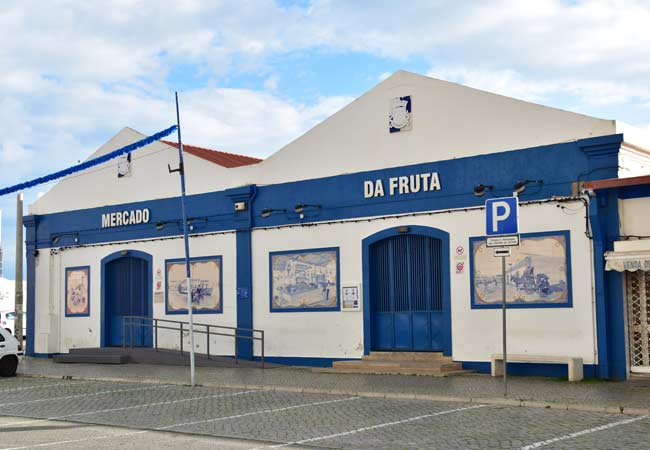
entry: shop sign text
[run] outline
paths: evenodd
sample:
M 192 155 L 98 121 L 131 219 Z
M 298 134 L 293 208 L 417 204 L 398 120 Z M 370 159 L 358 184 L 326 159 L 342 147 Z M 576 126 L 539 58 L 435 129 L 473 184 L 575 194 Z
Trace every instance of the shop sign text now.
M 429 173 L 415 174 L 407 176 L 390 177 L 385 184 L 383 179 L 369 180 L 364 181 L 364 198 L 369 198 L 399 195 L 440 190 L 441 188 L 440 180 L 437 172 Z
M 150 213 L 149 209 L 145 208 L 146 209 L 128 210 L 109 213 L 102 214 L 102 228 L 116 227 L 147 223 L 150 221 Z

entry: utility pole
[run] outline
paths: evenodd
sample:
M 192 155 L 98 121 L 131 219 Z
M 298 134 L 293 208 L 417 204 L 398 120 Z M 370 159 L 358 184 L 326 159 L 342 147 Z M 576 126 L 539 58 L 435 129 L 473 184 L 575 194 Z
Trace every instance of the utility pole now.
M 16 244 L 15 267 L 15 308 L 16 316 L 14 324 L 14 332 L 22 348 L 23 345 L 23 259 L 23 194 L 18 192 L 17 197 L 16 222 Z
M 194 330 L 191 279 L 190 255 L 187 217 L 185 201 L 186 194 L 185 183 L 185 176 L 183 156 L 183 148 L 181 136 L 180 118 L 179 109 L 178 94 L 176 91 L 175 96 L 176 106 L 179 159 L 179 168 L 172 170 L 170 167 L 169 172 L 179 172 L 181 185 L 181 210 L 182 214 L 186 270 L 187 296 L 187 302 L 190 330 L 190 376 L 191 386 L 195 387 L 195 353 Z

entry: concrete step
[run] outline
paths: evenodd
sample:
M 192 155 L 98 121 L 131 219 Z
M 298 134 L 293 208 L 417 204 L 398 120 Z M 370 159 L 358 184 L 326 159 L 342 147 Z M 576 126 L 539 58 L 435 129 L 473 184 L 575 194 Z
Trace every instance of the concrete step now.
M 376 360 L 387 361 L 421 361 L 425 362 L 427 361 L 436 362 L 442 360 L 447 360 L 451 361 L 451 358 L 443 356 L 442 352 L 391 352 L 375 351 L 363 356 L 363 360 L 367 360 L 372 361 Z
M 127 364 L 129 359 L 127 355 L 119 354 L 84 354 L 77 352 L 76 353 L 60 355 L 55 355 L 53 359 L 55 363 L 79 363 L 102 364 Z
M 413 375 L 422 376 L 443 377 L 468 374 L 474 372 L 469 370 L 464 370 L 461 368 L 454 370 L 449 368 L 445 370 L 440 370 L 429 368 L 415 368 L 404 367 L 397 369 L 383 368 L 371 368 L 360 366 L 350 366 L 352 365 L 335 368 L 313 368 L 312 371 L 322 373 L 353 374 L 397 375 Z
M 338 369 L 350 369 L 383 372 L 393 372 L 398 373 L 402 371 L 442 372 L 457 370 L 462 370 L 462 364 L 460 363 L 442 361 L 433 363 L 431 362 L 424 362 L 412 361 L 408 362 L 398 361 L 337 361 L 333 363 L 333 368 Z

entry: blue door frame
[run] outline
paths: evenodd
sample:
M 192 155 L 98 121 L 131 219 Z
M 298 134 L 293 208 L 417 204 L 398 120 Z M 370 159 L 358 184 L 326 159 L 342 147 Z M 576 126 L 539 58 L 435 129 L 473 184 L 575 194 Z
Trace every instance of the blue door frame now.
M 442 271 L 442 316 L 443 354 L 451 357 L 452 349 L 451 321 L 450 282 L 450 266 L 449 233 L 435 228 L 420 226 L 400 226 L 381 231 L 365 238 L 362 242 L 363 286 L 364 345 L 364 354 L 369 354 L 373 346 L 372 314 L 370 298 L 370 261 L 371 245 L 382 240 L 396 236 L 405 235 L 419 235 L 438 239 L 441 243 L 441 256 L 440 260 Z
M 149 317 L 153 317 L 153 303 L 152 299 L 153 283 L 153 268 L 152 263 L 153 259 L 151 255 L 147 253 L 135 250 L 123 250 L 104 257 L 101 261 L 101 326 L 100 347 L 110 346 L 107 340 L 110 330 L 106 325 L 107 321 L 107 282 L 106 284 L 107 273 L 106 268 L 109 263 L 120 258 L 128 257 L 140 259 L 146 261 L 147 265 L 146 296 L 146 311 L 144 315 Z M 144 340 L 143 344 L 146 348 L 152 346 L 151 332 L 144 332 Z

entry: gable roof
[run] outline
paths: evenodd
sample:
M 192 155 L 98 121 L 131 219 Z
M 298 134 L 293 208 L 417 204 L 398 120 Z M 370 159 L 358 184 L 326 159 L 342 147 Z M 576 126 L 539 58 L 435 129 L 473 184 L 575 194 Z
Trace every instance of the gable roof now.
M 200 147 L 183 144 L 183 150 L 186 152 L 226 168 L 232 168 L 256 164 L 262 161 L 262 159 L 243 155 L 236 154 Z M 178 143 L 164 140 L 161 141 L 164 143 L 170 145 L 178 149 L 179 145 Z

